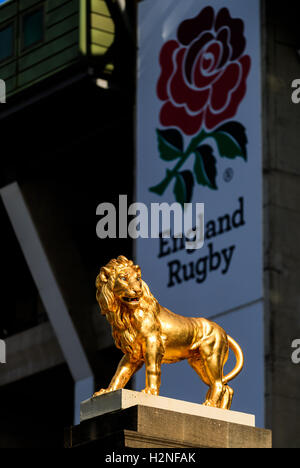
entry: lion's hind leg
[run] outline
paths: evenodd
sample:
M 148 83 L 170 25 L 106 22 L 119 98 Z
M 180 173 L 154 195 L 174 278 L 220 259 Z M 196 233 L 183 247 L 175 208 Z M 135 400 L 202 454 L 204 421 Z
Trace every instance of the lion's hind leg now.
M 215 366 L 212 366 L 216 372 L 212 375 L 206 361 L 200 358 L 187 360 L 191 366 L 196 372 L 205 384 L 209 386 L 204 404 L 205 406 L 220 407 L 223 396 L 225 392 L 225 385 L 222 384 L 221 375 L 220 373 L 218 379 L 217 372 Z
M 219 408 L 228 406 L 231 401 L 231 394 L 222 380 L 223 376 L 223 368 L 227 358 L 227 352 L 226 347 L 218 352 L 214 349 L 213 343 L 208 343 L 201 346 L 200 352 L 196 358 L 196 356 L 188 361 L 191 366 L 201 378 L 209 387 L 204 405 Z
M 209 379 L 208 378 L 204 363 L 201 357 L 196 357 L 198 358 L 189 359 L 188 362 L 190 365 L 205 384 L 209 386 L 209 388 L 206 395 L 206 399 L 205 402 L 207 402 L 210 400 L 211 390 L 211 384 Z
M 206 398 L 204 405 L 209 406 L 221 408 L 224 403 L 225 407 L 229 401 L 230 397 L 230 392 L 227 387 L 229 387 L 223 383 L 223 368 L 226 361 L 227 357 L 226 349 L 219 349 L 217 353 L 215 349 L 210 355 L 206 355 L 205 351 L 203 357 L 204 367 L 210 387 L 209 391 Z
M 223 409 L 230 409 L 231 406 L 234 393 L 233 389 L 227 385 L 224 385 L 223 388 L 224 392 L 219 407 Z M 210 387 L 206 395 L 206 402 L 210 401 L 211 399 L 211 389 Z
M 221 401 L 220 408 L 225 409 L 230 409 L 234 393 L 233 389 L 227 385 L 225 385 L 225 391 Z

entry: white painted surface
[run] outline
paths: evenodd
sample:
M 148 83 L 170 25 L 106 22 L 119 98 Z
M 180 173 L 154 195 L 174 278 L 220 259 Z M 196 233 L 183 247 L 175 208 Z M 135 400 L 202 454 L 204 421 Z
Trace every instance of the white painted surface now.
M 181 2 L 174 0 L 145 0 L 139 4 L 139 38 L 137 116 L 137 172 L 136 201 L 149 205 L 154 202 L 174 202 L 174 183 L 170 184 L 162 196 L 150 192 L 149 188 L 163 180 L 167 170 L 171 170 L 177 163 L 160 159 L 156 130 L 166 130 L 159 117 L 163 103 L 157 96 L 157 85 L 161 72 L 159 57 L 163 44 L 171 40 L 177 41 L 178 27 L 183 20 L 196 17 L 203 8 L 211 6 L 217 14 L 224 7 L 228 9 L 232 18 L 243 20 L 246 45 L 243 53 L 251 57 L 251 66 L 247 81 L 247 91 L 237 110 L 236 115 L 229 120 L 236 121 L 245 127 L 247 139 L 247 162 L 240 157 L 232 159 L 220 156 L 215 143 L 208 139 L 205 143 L 212 145 L 216 161 L 217 174 L 216 179 L 218 190 L 213 190 L 195 183 L 192 202 L 205 202 L 205 224 L 211 221 L 217 223 L 218 218 L 228 214 L 231 218 L 240 207 L 239 200 L 243 199 L 243 212 L 244 224 L 205 240 L 203 248 L 190 253 L 174 246 L 171 241 L 165 243 L 163 249 L 158 239 L 137 239 L 135 261 L 141 266 L 143 278 L 160 304 L 180 315 L 211 318 L 222 326 L 241 346 L 245 353 L 245 370 L 231 383 L 234 390 L 233 409 L 254 413 L 260 426 L 264 426 L 263 283 L 262 194 L 261 83 L 260 1 L 243 2 L 236 0 L 207 0 L 203 2 L 188 0 Z M 186 361 L 168 366 L 163 366 L 161 394 L 175 398 L 184 398 L 194 402 L 203 402 L 207 389 Z M 179 272 L 180 281 L 170 280 L 171 265 L 177 262 L 186 267 L 187 274 L 194 268 L 194 276 L 184 280 L 182 268 Z M 230 263 L 226 272 L 222 261 L 219 268 L 213 268 L 212 264 L 218 258 L 214 254 L 227 251 L 234 246 Z M 144 368 L 136 376 L 136 387 L 138 391 L 145 386 Z M 206 275 L 202 283 L 196 274 L 197 264 L 206 266 Z M 180 128 L 186 149 L 194 135 L 188 136 Z M 182 169 L 193 171 L 194 158 L 183 164 Z M 232 178 L 229 182 L 224 177 L 228 169 L 233 169 Z
M 85 401 L 81 403 L 80 420 L 83 421 L 104 414 L 138 405 L 150 407 L 198 416 L 255 427 L 255 417 L 254 415 L 216 408 L 207 407 L 202 405 L 174 399 L 158 396 L 149 395 L 139 392 L 124 389 L 108 393 Z

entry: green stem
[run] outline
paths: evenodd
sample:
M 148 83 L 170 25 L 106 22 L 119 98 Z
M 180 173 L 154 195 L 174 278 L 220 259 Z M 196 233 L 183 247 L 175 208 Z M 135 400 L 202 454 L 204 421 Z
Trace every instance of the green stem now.
M 196 149 L 200 143 L 210 136 L 210 134 L 207 134 L 203 129 L 198 135 L 192 139 L 187 149 L 184 153 L 182 158 L 178 162 L 172 170 L 167 170 L 167 174 L 163 181 L 157 185 L 149 189 L 150 191 L 160 195 L 164 193 L 172 179 L 175 177 L 181 167 L 182 167 L 189 157 Z

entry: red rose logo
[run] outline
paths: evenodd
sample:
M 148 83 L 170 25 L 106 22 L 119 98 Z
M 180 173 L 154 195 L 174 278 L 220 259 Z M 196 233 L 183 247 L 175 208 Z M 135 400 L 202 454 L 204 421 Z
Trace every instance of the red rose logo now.
M 249 55 L 243 55 L 247 43 L 243 34 L 244 26 L 242 19 L 232 19 L 227 8 L 222 8 L 216 16 L 212 7 L 207 7 L 201 11 L 197 17 L 183 21 L 179 27 L 177 33 L 178 40 L 171 40 L 165 43 L 160 54 L 161 75 L 157 87 L 157 93 L 160 100 L 164 101 L 160 114 L 161 124 L 166 127 L 176 127 L 182 130 L 186 135 L 192 135 L 198 132 L 204 126 L 210 131 L 222 122 L 235 116 L 239 106 L 246 93 L 246 81 L 249 73 L 251 61 Z
M 162 161 L 177 161 L 172 169 L 167 169 L 164 179 L 158 184 L 148 189 L 158 195 L 163 195 L 170 183 L 174 181 L 173 191 L 176 201 L 182 204 L 191 201 L 195 183 L 213 190 L 218 190 L 218 173 L 215 149 L 209 144 L 203 142 L 208 139 L 214 139 L 220 156 L 232 159 L 240 157 L 247 161 L 247 139 L 245 127 L 239 122 L 230 120 L 236 115 L 238 108 L 246 93 L 246 83 L 251 63 L 249 55 L 244 54 L 246 43 L 244 35 L 244 24 L 242 19 L 232 19 L 227 8 L 222 8 L 216 15 L 212 7 L 206 7 L 194 18 L 183 21 L 178 28 L 177 35 L 178 40 L 171 40 L 165 43 L 160 52 L 161 73 L 157 85 L 158 97 L 163 103 L 160 113 L 160 123 L 167 129 L 157 129 L 158 148 Z M 192 154 L 194 157 L 193 171 L 183 167 Z M 184 147 L 184 139 L 182 133 L 193 136 L 186 149 Z

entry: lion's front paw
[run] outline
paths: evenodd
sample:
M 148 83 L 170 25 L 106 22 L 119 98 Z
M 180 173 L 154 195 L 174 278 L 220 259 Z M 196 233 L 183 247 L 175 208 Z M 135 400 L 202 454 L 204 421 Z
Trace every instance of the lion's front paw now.
M 111 392 L 111 390 L 109 389 L 100 389 L 99 391 L 94 393 L 93 395 L 93 399 L 94 398 L 100 395 Z
M 154 388 L 146 387 L 146 388 L 142 390 L 142 393 L 153 395 L 157 395 L 155 396 L 159 395 L 159 394 L 158 390 Z

